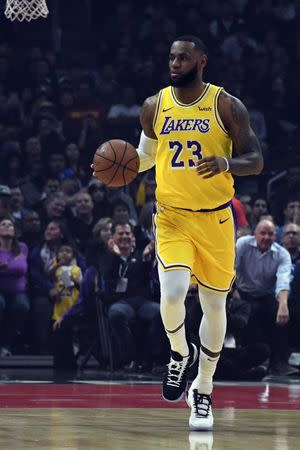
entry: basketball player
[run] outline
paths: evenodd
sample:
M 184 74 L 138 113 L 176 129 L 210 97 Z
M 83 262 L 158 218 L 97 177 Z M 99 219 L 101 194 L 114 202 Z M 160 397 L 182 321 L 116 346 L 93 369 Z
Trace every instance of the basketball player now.
M 234 192 L 232 175 L 246 176 L 259 174 L 263 166 L 263 159 L 258 141 L 249 124 L 248 112 L 241 101 L 227 93 L 222 88 L 203 81 L 203 71 L 207 63 L 207 52 L 202 40 L 192 36 L 183 36 L 173 42 L 169 53 L 170 85 L 156 95 L 145 100 L 141 111 L 140 120 L 143 128 L 138 149 L 140 160 L 140 171 L 144 171 L 156 165 L 156 189 L 157 208 L 154 220 L 161 292 L 161 315 L 171 347 L 171 355 L 167 373 L 163 382 L 163 397 L 169 401 L 178 401 L 186 391 L 188 369 L 197 359 L 197 350 L 195 345 L 187 341 L 185 331 L 185 308 L 184 303 L 191 279 L 197 283 L 203 315 L 199 333 L 201 343 L 198 374 L 188 391 L 187 402 L 191 409 L 189 424 L 192 430 L 212 429 L 213 419 L 211 405 L 212 381 L 224 340 L 226 325 L 225 300 L 234 280 L 234 258 L 235 236 L 231 202 Z M 237 157 L 232 157 L 232 144 L 237 152 Z

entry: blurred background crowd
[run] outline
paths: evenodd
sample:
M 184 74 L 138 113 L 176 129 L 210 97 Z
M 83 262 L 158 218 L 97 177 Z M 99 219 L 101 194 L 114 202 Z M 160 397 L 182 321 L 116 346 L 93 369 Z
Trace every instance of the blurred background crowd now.
M 177 35 L 192 34 L 203 39 L 209 48 L 209 61 L 204 80 L 224 86 L 228 92 L 241 98 L 248 109 L 252 126 L 260 141 L 265 159 L 264 171 L 260 177 L 243 177 L 236 180 L 236 197 L 233 204 L 237 218 L 239 238 L 252 235 L 262 218 L 275 224 L 269 248 L 276 242 L 286 249 L 291 258 L 292 302 L 289 324 L 285 327 L 288 337 L 284 352 L 300 347 L 300 338 L 296 330 L 300 323 L 300 287 L 297 262 L 300 258 L 300 131 L 297 104 L 300 97 L 299 76 L 300 54 L 300 0 L 177 0 L 163 2 L 127 0 L 113 3 L 109 9 L 96 0 L 72 0 L 72 10 L 67 1 L 47 0 L 51 16 L 47 20 L 18 24 L 1 19 L 0 46 L 0 358 L 16 353 L 54 354 L 57 366 L 75 367 L 77 339 L 73 324 L 86 321 L 86 333 L 95 318 L 95 299 L 98 293 L 104 303 L 117 354 L 116 366 L 127 370 L 148 369 L 166 362 L 167 346 L 159 314 L 159 297 L 151 223 L 155 191 L 155 173 L 140 174 L 131 185 L 118 189 L 110 189 L 91 176 L 90 164 L 97 146 L 108 139 L 121 138 L 137 145 L 140 133 L 139 112 L 144 99 L 168 84 L 168 53 L 170 44 Z M 267 350 L 260 359 L 265 360 L 270 356 Z M 271 289 L 276 293 L 276 275 Z M 269 344 L 268 339 L 262 339 L 263 344 Z M 191 287 L 190 303 L 194 291 Z

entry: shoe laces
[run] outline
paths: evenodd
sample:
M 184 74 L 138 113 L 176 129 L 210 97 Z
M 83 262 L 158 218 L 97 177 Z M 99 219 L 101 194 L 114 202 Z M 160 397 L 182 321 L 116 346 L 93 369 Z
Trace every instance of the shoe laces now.
M 208 417 L 211 405 L 212 404 L 210 396 L 205 394 L 200 394 L 195 388 L 193 391 L 193 407 L 194 413 L 197 417 L 202 418 L 206 418 Z
M 167 385 L 177 387 L 179 387 L 186 368 L 188 363 L 188 358 L 184 358 L 180 361 L 177 361 L 171 358 L 171 360 L 169 364 L 167 364 L 168 370 L 167 381 Z

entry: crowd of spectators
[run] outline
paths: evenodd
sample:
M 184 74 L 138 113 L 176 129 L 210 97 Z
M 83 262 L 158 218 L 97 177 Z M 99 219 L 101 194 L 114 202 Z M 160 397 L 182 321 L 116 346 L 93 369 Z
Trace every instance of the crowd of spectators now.
M 300 58 L 299 32 L 300 4 L 299 0 L 212 0 L 208 2 L 174 0 L 158 6 L 152 1 L 139 2 L 133 1 L 116 2 L 108 11 L 96 1 L 88 0 L 89 7 L 80 19 L 75 0 L 72 18 L 64 24 L 64 9 L 61 1 L 49 7 L 60 6 L 52 19 L 53 27 L 41 32 L 48 46 L 28 45 L 28 38 L 16 45 L 15 41 L 28 33 L 23 27 L 10 29 L 15 38 L 3 37 L 0 43 L 0 286 L 1 358 L 17 352 L 51 353 L 54 341 L 57 348 L 63 349 L 63 342 L 72 343 L 73 318 L 84 311 L 93 316 L 92 295 L 100 288 L 117 350 L 119 366 L 162 364 L 165 358 L 167 345 L 157 345 L 154 353 L 146 350 L 150 339 L 165 343 L 159 312 L 159 299 L 151 225 L 155 188 L 155 173 L 140 174 L 127 188 L 111 189 L 91 176 L 90 164 L 96 148 L 107 139 L 122 138 L 136 145 L 140 135 L 139 112 L 144 99 L 168 84 L 168 46 L 177 35 L 198 34 L 209 48 L 209 62 L 205 77 L 243 100 L 249 111 L 251 123 L 261 143 L 265 159 L 264 173 L 259 177 L 244 177 L 236 180 L 235 210 L 237 214 L 238 236 L 252 235 L 261 219 L 273 221 L 277 240 L 290 254 L 293 269 L 299 278 L 300 242 L 300 154 L 298 148 L 300 129 L 297 114 L 297 100 L 300 96 L 298 78 Z M 73 20 L 88 25 L 77 51 L 68 51 L 55 36 L 66 35 Z M 299 326 L 299 283 L 293 282 L 291 319 L 293 331 Z M 300 347 L 299 338 L 292 331 L 289 347 Z M 73 362 L 70 345 L 66 350 L 70 358 L 57 356 L 57 361 Z M 267 182 L 277 177 L 271 189 Z M 149 331 L 142 333 L 139 322 Z M 81 57 L 85 50 L 89 57 Z

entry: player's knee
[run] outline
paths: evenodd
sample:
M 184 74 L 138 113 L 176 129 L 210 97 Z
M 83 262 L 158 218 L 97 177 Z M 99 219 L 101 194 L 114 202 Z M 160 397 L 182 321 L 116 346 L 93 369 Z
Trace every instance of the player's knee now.
M 186 290 L 182 287 L 178 285 L 175 289 L 171 287 L 167 290 L 161 294 L 161 304 L 175 305 L 175 304 L 183 302 L 185 299 L 186 294 Z

